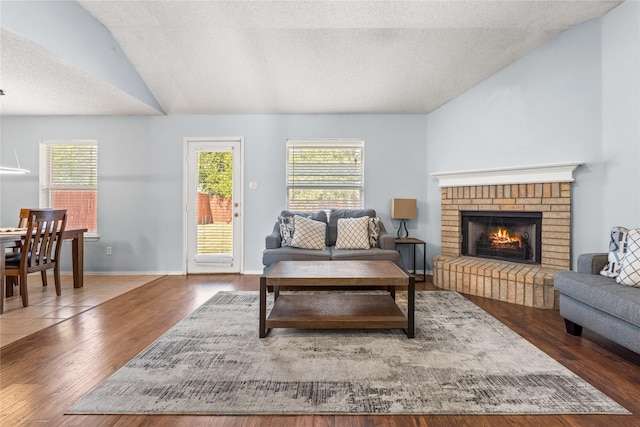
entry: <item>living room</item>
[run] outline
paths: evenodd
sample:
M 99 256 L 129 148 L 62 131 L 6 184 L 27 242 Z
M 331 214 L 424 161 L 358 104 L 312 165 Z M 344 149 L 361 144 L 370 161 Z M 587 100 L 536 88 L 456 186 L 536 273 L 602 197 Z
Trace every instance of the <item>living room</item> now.
M 397 228 L 399 222 L 390 220 L 390 200 L 395 197 L 412 197 L 418 200 L 418 218 L 409 222 L 410 234 L 427 241 L 427 266 L 418 266 L 430 272 L 432 258 L 440 254 L 440 188 L 432 173 L 572 162 L 584 163 L 574 172 L 572 256 L 575 263 L 577 254 L 606 249 L 608 232 L 613 225 L 637 226 L 640 208 L 640 194 L 632 189 L 640 180 L 636 164 L 640 157 L 638 112 L 639 106 L 638 4 L 632 1 L 621 4 L 604 17 L 573 27 L 429 114 L 272 114 L 133 116 L 2 116 L 2 162 L 13 164 L 16 153 L 23 168 L 37 171 L 39 140 L 95 138 L 99 145 L 99 240 L 85 245 L 85 268 L 87 272 L 136 272 L 183 273 L 182 251 L 183 217 L 183 140 L 189 136 L 244 136 L 244 183 L 257 182 L 257 188 L 244 190 L 244 273 L 260 272 L 264 237 L 285 202 L 285 144 L 288 138 L 359 138 L 365 140 L 365 206 L 375 208 L 384 221 Z M 21 207 L 38 205 L 37 175 L 2 176 L 1 223 L 10 225 Z M 162 212 L 133 218 L 129 212 Z M 154 248 L 156 256 L 147 256 L 147 248 Z M 107 246 L 113 248 L 112 256 L 105 256 Z
M 39 171 L 38 142 L 53 139 L 96 139 L 99 146 L 99 239 L 86 242 L 84 260 L 86 274 L 157 274 L 180 275 L 184 274 L 184 138 L 242 136 L 244 162 L 242 275 L 262 273 L 261 256 L 265 238 L 286 201 L 285 176 L 285 144 L 289 138 L 358 138 L 365 141 L 365 207 L 372 207 L 394 233 L 400 223 L 391 219 L 390 200 L 395 197 L 410 197 L 418 199 L 418 217 L 408 223 L 410 235 L 426 241 L 426 265 L 417 266 L 429 274 L 433 269 L 433 258 L 441 254 L 441 191 L 434 173 L 579 162 L 572 185 L 571 265 L 575 266 L 579 253 L 607 251 L 611 226 L 639 227 L 640 209 L 640 70 L 640 2 L 626 0 L 601 17 L 572 27 L 430 112 L 347 113 L 320 110 L 309 114 L 147 114 L 106 116 L 97 114 L 45 115 L 2 114 L 0 165 L 12 165 L 18 156 L 21 168 Z M 19 208 L 38 205 L 38 173 L 16 176 L 0 175 L 0 224 L 13 225 Z M 65 255 L 64 271 L 71 271 L 70 257 Z M 13 95 L 10 87 L 4 87 L 6 101 Z

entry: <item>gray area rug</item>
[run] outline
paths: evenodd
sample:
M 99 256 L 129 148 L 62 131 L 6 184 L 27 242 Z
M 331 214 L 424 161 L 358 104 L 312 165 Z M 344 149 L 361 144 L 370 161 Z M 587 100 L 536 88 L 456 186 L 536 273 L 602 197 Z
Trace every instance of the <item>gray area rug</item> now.
M 459 294 L 447 291 L 416 292 L 416 338 L 408 339 L 402 330 L 272 330 L 265 339 L 258 338 L 258 292 L 220 292 L 156 341 L 72 407 L 67 414 L 538 414 L 600 413 L 621 414 L 629 412 Z

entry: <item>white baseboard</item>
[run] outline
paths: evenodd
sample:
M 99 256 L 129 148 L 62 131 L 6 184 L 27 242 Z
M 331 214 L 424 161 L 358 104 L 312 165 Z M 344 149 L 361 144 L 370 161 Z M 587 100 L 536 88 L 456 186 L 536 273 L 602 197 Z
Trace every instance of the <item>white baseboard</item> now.
M 85 271 L 83 275 L 152 275 L 184 275 L 183 271 L 94 271 L 96 272 Z M 264 270 L 246 270 L 239 274 L 248 275 L 262 275 Z M 433 275 L 432 270 L 426 270 L 426 275 Z M 72 275 L 72 272 L 61 272 L 62 275 Z M 417 270 L 416 273 L 422 274 L 425 272 L 422 270 Z M 46 273 L 51 275 L 54 273 Z M 217 274 L 216 272 L 211 274 Z
M 89 271 L 85 271 L 83 275 L 146 275 L 183 275 L 183 272 L 179 271 L 97 271 L 93 272 Z M 72 275 L 72 272 L 61 272 L 61 275 Z

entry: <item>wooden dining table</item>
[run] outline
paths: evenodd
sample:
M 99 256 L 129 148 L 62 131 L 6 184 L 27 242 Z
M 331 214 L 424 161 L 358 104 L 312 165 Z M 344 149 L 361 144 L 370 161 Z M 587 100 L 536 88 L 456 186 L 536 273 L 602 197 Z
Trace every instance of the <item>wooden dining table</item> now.
M 88 231 L 85 227 L 75 229 L 65 229 L 62 236 L 63 241 L 71 241 L 72 245 L 72 262 L 73 282 L 74 288 L 82 288 L 84 284 L 83 280 L 84 276 L 84 233 Z M 10 231 L 8 232 L 0 232 L 0 269 L 0 277 L 4 282 L 5 272 L 5 258 L 4 254 L 7 248 L 13 246 L 15 242 L 25 235 L 27 231 Z M 0 287 L 0 314 L 3 313 L 5 296 L 8 297 L 13 296 L 13 287 L 11 283 L 7 284 L 3 283 Z

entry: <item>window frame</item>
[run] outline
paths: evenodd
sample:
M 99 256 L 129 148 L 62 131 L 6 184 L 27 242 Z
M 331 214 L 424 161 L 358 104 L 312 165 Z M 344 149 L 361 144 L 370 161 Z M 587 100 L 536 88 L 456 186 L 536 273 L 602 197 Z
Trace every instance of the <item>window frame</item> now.
M 49 147 L 56 145 L 72 145 L 95 146 L 96 150 L 95 165 L 95 186 L 81 186 L 89 190 L 95 191 L 96 197 L 95 218 L 96 230 L 85 232 L 84 235 L 85 240 L 97 240 L 99 236 L 98 233 L 98 211 L 97 207 L 98 201 L 98 155 L 97 151 L 99 142 L 95 139 L 45 139 L 40 141 L 39 150 L 39 208 L 44 209 L 51 209 L 51 190 L 64 190 L 66 186 L 54 186 L 51 181 L 51 172 L 53 168 L 50 163 L 51 159 Z M 69 185 L 69 189 L 79 189 L 78 186 Z M 79 228 L 88 228 L 85 224 Z
M 334 139 L 287 139 L 286 144 L 285 155 L 286 159 L 285 176 L 286 202 L 286 206 L 288 210 L 299 211 L 303 210 L 308 211 L 324 210 L 328 212 L 331 208 L 364 209 L 365 179 L 365 167 L 364 163 L 365 151 L 365 140 L 358 138 L 336 138 Z M 291 165 L 291 150 L 297 147 L 321 149 L 331 150 L 341 147 L 347 150 L 355 150 L 359 155 L 360 161 L 358 166 L 359 170 L 359 177 L 345 185 L 340 185 L 339 181 L 325 182 L 325 185 L 314 185 L 314 183 L 303 185 L 295 182 L 295 165 Z M 359 204 L 355 205 L 345 201 L 341 204 L 329 201 L 325 203 L 319 202 L 317 206 L 313 206 L 306 208 L 296 207 L 291 196 L 293 191 L 302 188 L 306 189 L 329 190 L 336 190 L 357 191 Z M 352 173 L 347 166 L 343 173 Z

